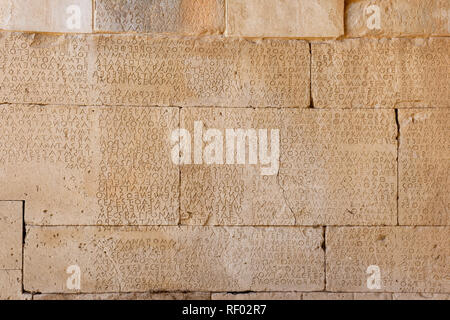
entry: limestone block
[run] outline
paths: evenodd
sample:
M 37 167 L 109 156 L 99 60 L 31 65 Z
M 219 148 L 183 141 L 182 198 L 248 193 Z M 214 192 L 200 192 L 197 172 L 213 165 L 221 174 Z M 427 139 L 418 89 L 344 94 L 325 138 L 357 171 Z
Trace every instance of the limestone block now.
M 392 300 L 393 298 L 391 293 L 354 293 L 354 300 Z
M 378 37 L 408 37 L 419 36 L 423 37 L 432 36 L 450 36 L 450 2 L 447 0 L 347 0 L 345 8 L 345 33 L 347 37 L 365 37 L 369 36 Z
M 305 293 L 303 296 L 303 300 L 353 300 L 353 294 L 351 293 L 340 293 L 320 292 L 312 292 L 310 293 Z
M 322 229 L 302 227 L 295 228 L 215 227 L 174 227 L 30 227 L 27 232 L 24 263 L 24 286 L 27 291 L 46 293 L 83 293 L 169 291 L 195 291 L 199 292 L 222 291 L 295 291 L 324 290 L 324 252 L 321 247 L 323 239 Z
M 95 0 L 95 32 L 128 32 L 151 33 L 170 33 L 200 35 L 200 34 L 223 33 L 225 26 L 225 11 L 224 0 L 111 0 Z
M 88 105 L 167 106 L 282 107 L 308 107 L 310 103 L 310 55 L 308 42 L 289 40 L 265 40 L 253 41 L 212 37 L 175 37 L 124 35 L 49 35 L 10 33 L 0 33 L 0 102 L 21 103 Z
M 0 188 L 0 199 L 25 199 L 25 223 L 36 225 L 130 225 L 177 224 L 179 219 L 179 168 L 170 161 L 170 146 L 168 142 L 170 134 L 179 124 L 179 112 L 177 108 L 100 107 L 14 105 L 0 105 L 0 177 L 8 183 L 8 188 Z M 22 236 L 20 225 L 17 235 Z
M 36 32 L 69 33 L 92 33 L 92 0 L 0 0 L 0 29 L 6 30 Z
M 0 300 L 27 300 L 31 299 L 31 295 L 22 293 L 22 274 L 21 270 L 0 270 Z
M 230 36 L 253 37 L 281 37 L 304 38 L 335 38 L 344 34 L 344 0 L 286 0 L 282 1 L 264 0 L 227 0 L 227 25 L 226 34 Z
M 450 300 L 450 294 L 439 294 L 419 293 L 394 293 L 393 295 L 393 299 L 396 300 Z
M 0 269 L 22 269 L 22 245 L 23 223 L 23 203 L 18 201 L 0 201 Z
M 242 293 L 238 294 L 226 293 L 212 293 L 212 300 L 302 300 L 302 293 L 298 292 L 253 292 L 249 293 Z
M 449 82 L 450 38 L 430 38 L 428 39 L 348 39 L 339 41 L 316 42 L 311 44 L 312 48 L 312 94 L 314 106 L 320 108 L 386 108 L 439 107 L 446 108 L 450 107 L 450 87 Z
M 450 110 L 446 109 L 434 110 L 427 110 L 410 109 L 399 111 L 400 136 L 399 155 L 399 223 L 406 225 L 450 225 L 449 209 L 450 205 L 450 154 L 449 150 L 450 142 Z
M 184 293 L 179 293 L 173 292 L 175 293 L 120 293 L 98 294 L 39 294 L 33 295 L 33 300 L 210 300 L 211 293 L 198 293 L 194 292 Z
M 450 291 L 449 267 L 448 260 L 450 256 L 449 240 L 450 236 L 450 227 L 408 227 L 398 226 L 396 227 L 328 227 L 326 234 L 327 290 L 343 292 L 417 292 L 446 293 Z
M 397 224 L 396 183 L 397 132 L 394 112 L 389 110 L 341 110 L 337 111 L 302 109 L 262 109 L 182 108 L 181 113 L 181 126 L 189 135 L 189 156 L 181 165 L 181 223 L 189 225 L 322 225 L 327 224 L 348 225 Z M 236 132 L 241 129 L 241 136 L 227 138 L 227 131 L 232 130 Z M 232 147 L 231 156 L 229 161 L 228 146 Z M 239 153 L 246 155 L 239 163 Z M 239 140 L 242 147 L 238 148 Z M 218 156 L 214 157 L 215 149 Z

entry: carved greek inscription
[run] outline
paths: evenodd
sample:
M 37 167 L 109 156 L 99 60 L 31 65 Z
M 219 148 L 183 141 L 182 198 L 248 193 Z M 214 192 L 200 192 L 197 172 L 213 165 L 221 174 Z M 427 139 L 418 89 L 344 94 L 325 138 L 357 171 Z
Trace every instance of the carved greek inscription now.
M 0 37 L 0 102 L 52 104 L 149 106 L 157 105 L 164 106 L 289 107 L 308 107 L 310 102 L 309 93 L 310 56 L 308 44 L 302 41 L 276 40 L 252 41 L 233 39 L 218 39 L 213 37 L 197 38 L 172 38 L 128 35 L 115 35 L 105 36 L 97 35 L 59 36 L 7 33 Z
M 367 36 L 380 38 L 385 37 L 407 37 L 450 36 L 450 2 L 447 0 L 347 0 L 345 10 L 345 35 L 348 37 L 363 37 Z
M 448 155 L 450 140 L 450 110 L 427 110 L 409 109 L 399 111 L 400 136 L 399 159 L 399 223 L 409 225 L 450 225 L 449 209 L 450 205 L 450 159 Z
M 450 283 L 448 279 L 448 259 L 450 252 L 448 241 L 450 234 L 450 227 L 398 227 L 328 227 L 326 236 L 327 268 L 327 290 L 332 291 L 355 292 L 369 292 L 373 291 L 386 292 L 415 292 L 444 293 L 450 291 Z
M 100 107 L 1 105 L 0 110 L 0 164 L 2 174 L 11 187 L 0 189 L 0 198 L 9 199 L 25 198 L 27 205 L 27 223 L 42 225 L 134 225 L 175 224 L 178 220 L 178 194 L 179 174 L 178 169 L 170 160 L 170 146 L 167 141 L 170 134 L 178 125 L 178 110 L 174 108 Z
M 448 48 L 450 40 L 446 38 L 432 38 L 428 39 L 394 39 L 390 40 L 362 39 L 351 39 L 333 42 L 312 43 L 312 92 L 315 107 L 324 108 L 384 108 L 439 107 L 448 108 L 450 104 L 449 98 L 448 63 L 450 56 Z
M 377 224 L 396 224 L 396 134 L 395 115 L 393 111 L 359 111 L 341 110 L 336 112 L 311 110 L 266 110 L 203 108 L 182 108 L 181 113 L 181 127 L 191 133 L 195 132 L 195 122 L 201 118 L 204 130 L 212 128 L 222 133 L 231 128 L 240 128 L 247 132 L 263 130 L 279 130 L 280 156 L 278 173 L 271 175 L 261 175 L 261 169 L 269 167 L 257 161 L 257 142 L 244 138 L 245 164 L 236 163 L 232 165 L 211 163 L 195 164 L 195 156 L 191 153 L 191 164 L 181 164 L 181 223 L 192 225 L 258 225 Z M 199 136 L 197 143 L 192 136 L 190 140 L 191 152 L 195 146 L 203 146 L 204 152 L 210 145 Z M 270 142 L 270 148 L 277 145 Z M 200 151 L 198 162 L 202 160 Z M 221 160 L 227 159 L 224 153 Z
M 81 269 L 81 291 L 86 293 L 107 292 L 181 291 L 267 291 L 271 289 L 279 291 L 323 290 L 324 276 L 324 253 L 320 245 L 323 240 L 322 228 L 273 228 L 235 227 L 231 228 L 215 227 L 175 227 L 33 227 L 28 230 L 25 251 L 24 282 L 26 290 L 57 293 L 70 292 L 66 286 L 67 277 L 66 270 L 68 261 L 75 261 Z
M 190 34 L 223 33 L 225 26 L 225 0 L 160 0 L 156 1 L 140 0 L 96 0 L 95 29 L 97 31 L 165 33 Z

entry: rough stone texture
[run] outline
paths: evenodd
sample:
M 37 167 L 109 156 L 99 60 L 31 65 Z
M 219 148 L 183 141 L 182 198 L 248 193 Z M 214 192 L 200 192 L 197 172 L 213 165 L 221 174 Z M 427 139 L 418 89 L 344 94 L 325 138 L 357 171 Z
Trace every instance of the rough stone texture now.
M 255 292 L 253 293 L 243 293 L 239 294 L 227 293 L 213 293 L 211 297 L 212 300 L 392 300 L 392 294 L 388 293 L 343 293 L 321 292 L 303 292 L 305 293 L 297 292 Z M 444 296 L 446 295 L 435 295 L 437 297 Z
M 449 245 L 450 227 L 329 227 L 326 233 L 327 290 L 343 292 L 422 292 L 445 293 L 450 292 L 449 265 L 450 249 Z M 368 289 L 368 279 L 374 275 L 372 270 L 368 273 L 369 266 L 378 266 L 380 271 L 381 289 Z
M 362 37 L 366 36 L 383 37 L 438 36 L 450 36 L 450 1 L 446 0 L 347 0 L 345 8 L 345 33 L 347 37 Z
M 18 31 L 66 33 L 88 33 L 92 32 L 92 0 L 0 0 L 0 29 Z
M 175 108 L 101 107 L 0 105 L 0 176 L 3 181 L 8 181 L 8 188 L 0 188 L 0 199 L 25 199 L 25 219 L 27 224 L 48 225 L 127 225 L 177 224 L 179 219 L 179 168 L 170 161 L 170 147 L 168 140 L 171 131 L 179 126 L 179 111 Z M 18 226 L 18 235 L 22 235 L 22 227 Z
M 99 294 L 37 294 L 33 295 L 33 300 L 210 300 L 212 294 L 208 293 L 179 293 L 173 292 L 175 293 L 121 293 Z
M 200 34 L 223 33 L 225 28 L 225 11 L 224 0 L 111 0 L 95 0 L 96 9 L 95 12 L 95 31 L 100 32 L 133 32 L 156 33 Z
M 230 36 L 253 37 L 283 37 L 306 38 L 335 38 L 344 34 L 344 0 L 286 0 L 282 1 L 264 0 L 227 0 L 227 27 L 226 34 Z
M 353 294 L 351 293 L 339 293 L 319 292 L 313 292 L 311 293 L 305 293 L 303 296 L 303 300 L 353 300 Z
M 20 269 L 22 266 L 22 244 L 23 222 L 23 203 L 18 201 L 0 201 L 0 269 Z
M 413 294 L 415 293 L 394 293 L 393 295 L 393 299 L 396 300 L 450 300 L 450 294 L 437 294 L 419 293 Z
M 339 41 L 316 42 L 311 44 L 312 48 L 312 95 L 315 107 L 322 108 L 375 108 L 450 107 L 449 73 L 448 62 L 450 58 L 450 38 L 430 38 L 428 39 L 348 39 Z
M 450 220 L 449 210 L 450 206 L 450 155 L 449 151 L 450 141 L 450 110 L 409 110 L 399 110 L 400 137 L 399 160 L 399 223 L 409 225 L 450 225 Z
M 303 300 L 448 300 L 450 292 L 450 169 L 450 49 L 450 0 L 0 0 L 0 231 L 0 299 L 53 300 Z M 82 288 L 72 289 L 69 282 L 77 275 L 66 268 L 80 266 Z M 243 145 L 244 152 L 232 152 L 233 160 L 245 158 L 239 164 L 227 163 L 231 145 Z M 189 142 L 183 151 L 176 149 L 177 133 Z M 190 159 L 179 165 L 176 160 L 190 148 Z M 380 287 L 373 286 L 379 270 Z M 241 138 L 230 137 L 230 130 Z
M 302 293 L 296 292 L 257 292 L 253 293 L 244 293 L 240 294 L 226 293 L 213 293 L 211 297 L 213 301 L 214 300 L 302 300 Z
M 354 300 L 392 300 L 393 298 L 391 293 L 354 293 Z
M 0 300 L 26 300 L 31 299 L 31 295 L 22 293 L 22 284 L 21 282 L 22 278 L 22 274 L 21 270 L 0 270 Z
M 303 41 L 285 40 L 265 40 L 253 41 L 212 37 L 194 38 L 157 37 L 128 35 L 67 35 L 61 36 L 12 33 L 0 34 L 0 102 L 23 103 L 92 105 L 174 106 L 279 107 L 307 107 L 310 103 L 310 56 L 308 43 Z
M 397 131 L 394 111 L 386 110 L 333 111 L 325 110 L 224 109 L 216 108 L 183 108 L 181 112 L 181 128 L 188 129 L 194 141 L 194 122 L 202 120 L 204 126 L 203 133 L 209 128 L 219 129 L 226 140 L 225 129 L 268 129 L 268 137 L 272 129 L 280 129 L 280 161 L 278 174 L 262 176 L 260 161 L 255 165 L 249 165 L 248 155 L 245 165 L 222 164 L 186 164 L 181 166 L 181 223 L 193 225 L 300 225 L 343 224 L 347 225 L 396 224 L 396 180 Z
M 321 228 L 271 228 L 238 227 L 232 228 L 206 227 L 32 227 L 27 230 L 24 264 L 24 287 L 28 292 L 57 293 L 71 292 L 65 285 L 69 276 L 65 270 L 71 265 L 79 265 L 81 272 L 81 292 L 85 293 L 155 291 L 265 291 L 269 289 L 279 291 L 324 290 L 324 252 L 321 247 L 323 237 Z

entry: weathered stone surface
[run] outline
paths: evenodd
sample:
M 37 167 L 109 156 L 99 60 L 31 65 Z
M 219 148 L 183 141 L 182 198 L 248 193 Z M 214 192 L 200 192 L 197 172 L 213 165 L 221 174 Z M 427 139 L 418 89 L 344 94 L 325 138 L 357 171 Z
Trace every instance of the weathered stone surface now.
M 390 293 L 354 293 L 354 300 L 392 300 L 392 294 Z
M 194 125 L 197 120 L 203 122 L 203 136 L 207 134 L 209 128 L 220 130 L 223 140 L 223 164 L 206 164 L 206 148 L 213 142 L 203 143 L 203 158 L 200 148 L 200 158 L 204 164 L 195 164 L 194 145 L 191 151 L 191 164 L 182 164 L 181 169 L 181 224 L 198 225 L 303 225 L 340 224 L 349 225 L 396 224 L 396 181 L 397 133 L 394 111 L 386 110 L 342 110 L 338 111 L 302 109 L 258 109 L 182 108 L 181 113 L 181 128 L 186 129 L 194 140 Z M 248 140 L 245 165 L 228 164 L 226 153 L 226 129 L 256 129 L 257 140 L 252 145 L 259 144 L 259 151 L 263 150 L 259 130 L 267 129 L 267 136 L 271 138 L 272 130 L 279 129 L 279 168 L 270 175 L 262 175 L 262 168 L 268 168 L 269 164 L 260 165 L 262 158 L 258 156 L 256 164 L 250 164 Z M 276 144 L 269 141 L 268 150 Z
M 450 59 L 450 38 L 431 38 L 429 39 L 351 39 L 312 43 L 312 94 L 315 108 L 375 108 L 450 107 L 450 92 L 448 64 Z
M 264 0 L 227 0 L 227 27 L 226 34 L 230 36 L 255 37 L 285 37 L 308 38 L 335 38 L 344 34 L 344 0 L 286 0 L 282 1 Z
M 21 270 L 0 270 L 0 300 L 26 300 L 31 299 L 31 295 L 22 293 L 22 274 Z
M 18 201 L 0 201 L 0 269 L 22 269 L 22 244 L 23 222 L 23 203 Z
M 242 293 L 238 294 L 228 293 L 214 293 L 210 296 L 212 300 L 392 300 L 392 294 L 388 293 L 343 293 L 321 292 L 254 292 L 250 293 Z M 446 296 L 437 294 L 436 296 Z
M 27 230 L 24 264 L 24 288 L 31 292 L 53 293 L 76 292 L 67 288 L 66 282 L 70 275 L 65 272 L 70 265 L 77 265 L 80 269 L 81 280 L 79 292 L 85 293 L 155 291 L 268 291 L 268 289 L 277 291 L 322 290 L 324 286 L 324 252 L 321 247 L 323 237 L 321 228 L 272 228 L 236 227 L 232 228 L 210 227 L 32 227 Z
M 18 31 L 68 33 L 88 33 L 92 32 L 92 0 L 0 0 L 0 29 Z
M 340 293 L 320 292 L 312 292 L 310 293 L 304 293 L 303 296 L 303 300 L 353 300 L 353 294 L 351 293 Z
M 417 294 L 411 293 L 394 293 L 393 295 L 393 299 L 396 300 L 450 300 L 450 294 L 439 294 L 419 293 L 415 293 Z
M 214 300 L 302 300 L 302 293 L 296 292 L 254 292 L 250 293 L 243 293 L 239 294 L 225 293 L 213 293 L 211 297 L 213 301 Z
M 343 292 L 421 292 L 446 293 L 450 291 L 449 268 L 448 260 L 450 256 L 449 240 L 450 236 L 450 227 L 329 227 L 326 234 L 327 290 Z
M 179 111 L 175 108 L 101 107 L 0 105 L 0 177 L 8 183 L 8 188 L 0 188 L 0 199 L 25 199 L 25 219 L 27 224 L 42 225 L 128 225 L 177 224 L 179 219 L 179 168 L 170 161 L 170 147 L 168 140 L 171 132 L 179 126 Z M 20 225 L 19 235 L 23 234 Z
M 347 37 L 365 37 L 369 36 L 380 37 L 425 36 L 450 36 L 450 2 L 447 0 L 347 0 L 345 10 L 345 33 Z
M 127 35 L 66 35 L 62 36 L 10 33 L 0 34 L 0 102 L 24 103 L 92 105 L 172 106 L 279 107 L 307 107 L 310 103 L 310 56 L 308 43 L 303 41 L 285 40 L 267 40 L 253 41 L 212 37 L 192 38 L 159 37 Z
M 225 28 L 225 11 L 224 0 L 112 0 L 95 0 L 96 7 L 95 14 L 95 30 L 97 31 L 161 33 L 194 34 L 201 34 L 222 33 Z
M 450 155 L 449 151 L 450 139 L 450 110 L 419 110 L 410 109 L 399 111 L 400 136 L 399 159 L 399 223 L 407 225 L 450 225 L 450 220 L 449 210 L 450 206 Z
M 210 300 L 211 294 L 209 293 L 198 293 L 194 292 L 184 293 L 179 293 L 175 292 L 173 293 L 120 293 L 98 294 L 39 294 L 33 295 L 33 300 Z

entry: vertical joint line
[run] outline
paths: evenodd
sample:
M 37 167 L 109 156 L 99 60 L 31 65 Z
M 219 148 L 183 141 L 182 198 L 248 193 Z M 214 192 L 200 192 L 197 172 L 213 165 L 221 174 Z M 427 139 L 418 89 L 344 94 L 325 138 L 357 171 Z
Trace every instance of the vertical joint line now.
M 396 207 L 396 211 L 397 227 L 399 224 L 399 196 L 400 184 L 399 173 L 399 169 L 400 141 L 400 130 L 399 115 L 399 111 L 396 107 L 395 112 L 395 116 L 397 131 L 396 142 L 397 140 L 397 147 L 396 164 L 397 180 L 396 184 L 397 186 Z
M 178 221 L 177 225 L 180 226 L 181 224 L 181 165 L 177 165 L 178 169 L 179 178 L 178 183 Z M 178 115 L 178 130 L 182 129 L 181 128 L 181 115 L 182 107 L 179 107 L 178 110 L 179 114 Z
M 25 293 L 24 286 L 24 251 L 26 235 L 25 213 L 25 202 L 23 199 L 22 204 L 22 262 L 21 273 L 22 277 L 21 282 L 21 286 L 22 294 Z
M 310 96 L 310 104 L 309 108 L 314 108 L 314 103 L 312 89 L 312 45 L 310 41 L 308 41 L 310 58 L 309 73 L 310 86 L 309 90 Z
M 323 226 L 323 242 L 321 247 L 322 247 L 324 254 L 324 291 L 327 291 L 327 262 L 326 237 L 326 226 Z

